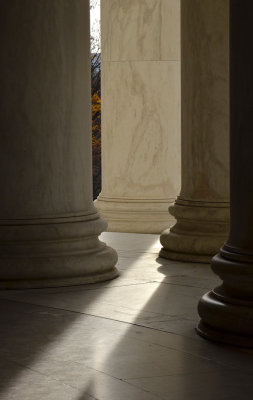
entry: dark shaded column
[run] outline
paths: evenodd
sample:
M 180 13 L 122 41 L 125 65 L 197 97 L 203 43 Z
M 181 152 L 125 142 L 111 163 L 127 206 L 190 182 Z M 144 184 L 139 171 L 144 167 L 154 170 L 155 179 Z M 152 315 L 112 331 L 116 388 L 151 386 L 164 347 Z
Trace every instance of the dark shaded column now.
M 109 279 L 118 275 L 115 266 L 117 258 L 116 252 L 98 240 L 98 236 L 106 227 L 106 223 L 99 216 L 92 202 L 90 75 L 89 14 L 89 0 L 45 0 L 41 1 L 25 0 L 0 1 L 0 44 L 1 52 L 0 75 L 0 236 L 0 287 L 5 288 L 36 287 L 80 284 Z
M 253 2 L 249 0 L 230 0 L 230 115 L 231 157 L 231 227 L 229 239 L 218 254 L 212 259 L 212 269 L 223 281 L 221 285 L 205 295 L 199 303 L 199 312 L 201 319 L 198 329 L 199 333 L 207 338 L 233 344 L 253 347 L 253 341 L 253 72 L 253 41 L 252 28 Z
M 171 259 L 196 262 L 210 262 L 212 257 L 217 253 L 228 237 L 229 227 L 229 98 L 228 68 L 229 64 L 228 21 L 228 10 L 229 0 L 181 0 L 181 12 L 182 106 L 182 147 L 181 151 L 182 165 L 182 182 L 181 191 L 170 211 L 176 220 L 176 224 L 170 229 L 165 230 L 161 236 L 161 243 L 163 247 L 159 256 Z

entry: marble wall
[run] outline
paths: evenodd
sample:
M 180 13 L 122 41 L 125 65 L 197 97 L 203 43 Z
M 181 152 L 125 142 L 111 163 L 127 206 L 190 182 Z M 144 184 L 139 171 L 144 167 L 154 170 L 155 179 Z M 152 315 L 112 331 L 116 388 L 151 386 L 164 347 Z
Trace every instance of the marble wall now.
M 101 0 L 102 42 L 102 191 L 96 205 L 109 224 L 109 230 L 147 232 L 160 232 L 174 222 L 168 212 L 168 206 L 175 198 L 180 188 L 180 0 Z

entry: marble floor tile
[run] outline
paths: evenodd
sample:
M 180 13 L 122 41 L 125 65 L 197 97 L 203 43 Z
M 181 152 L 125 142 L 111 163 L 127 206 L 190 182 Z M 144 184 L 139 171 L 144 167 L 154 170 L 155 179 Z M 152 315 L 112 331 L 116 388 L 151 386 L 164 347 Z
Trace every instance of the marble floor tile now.
M 198 319 L 196 308 L 200 296 L 214 284 L 215 279 L 207 265 L 201 264 L 178 263 L 157 259 L 159 248 L 158 236 L 106 233 L 102 235 L 106 242 L 116 248 L 118 239 L 120 278 L 110 282 L 76 287 L 20 291 L 1 291 L 0 299 L 0 400 L 7 400 L 68 400 L 153 400 L 157 399 L 176 400 L 212 400 L 247 400 L 253 397 L 253 351 L 208 342 L 197 335 L 195 329 Z
M 239 374 L 238 371 L 228 371 L 218 368 L 211 373 L 194 373 L 151 378 L 137 379 L 130 380 L 130 382 L 134 384 L 138 387 L 147 390 L 156 395 L 161 399 L 182 400 L 192 400 L 201 399 L 210 400 L 217 399 L 221 400 L 242 399 L 250 399 L 253 392 L 253 382 L 251 381 L 250 374 Z

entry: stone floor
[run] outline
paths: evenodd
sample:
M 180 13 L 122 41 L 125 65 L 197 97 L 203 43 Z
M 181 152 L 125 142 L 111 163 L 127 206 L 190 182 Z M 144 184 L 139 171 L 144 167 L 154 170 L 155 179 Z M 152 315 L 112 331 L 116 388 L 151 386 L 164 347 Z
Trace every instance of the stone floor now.
M 164 399 L 169 400 L 239 400 L 253 398 L 253 351 L 219 345 L 204 340 L 195 333 L 198 316 L 196 311 L 198 300 L 207 290 L 217 284 L 217 278 L 212 274 L 208 265 L 173 262 L 156 257 L 160 247 L 157 235 L 106 233 L 101 237 L 118 251 L 121 276 L 113 281 L 100 284 L 65 288 L 4 292 L 0 294 L 1 319 L 0 338 L 0 399 L 9 400 L 144 400 Z

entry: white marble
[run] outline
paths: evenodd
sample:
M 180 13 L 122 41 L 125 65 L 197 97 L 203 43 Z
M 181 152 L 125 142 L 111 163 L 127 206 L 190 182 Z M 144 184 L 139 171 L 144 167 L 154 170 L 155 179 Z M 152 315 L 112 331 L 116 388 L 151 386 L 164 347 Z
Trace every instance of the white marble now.
M 170 209 L 171 214 L 176 218 L 177 222 L 172 228 L 165 231 L 161 236 L 162 249 L 161 256 L 177 260 L 208 262 L 217 253 L 228 237 L 229 229 L 229 86 L 229 0 L 181 0 L 181 9 L 182 74 L 181 78 L 182 96 L 181 106 L 182 140 L 182 184 L 180 193 L 174 205 Z
M 120 277 L 111 282 L 76 287 L 19 291 L 0 291 L 0 342 L 0 399 L 9 400 L 23 399 L 30 400 L 46 398 L 54 400 L 141 400 L 170 399 L 176 400 L 217 399 L 225 400 L 250 399 L 253 393 L 252 375 L 253 361 L 252 351 L 213 344 L 199 337 L 194 330 L 197 322 L 196 307 L 200 291 L 206 290 L 198 286 L 205 276 L 206 287 L 213 287 L 213 273 L 201 264 L 190 264 L 157 259 L 158 245 L 158 235 L 103 233 L 102 238 L 119 251 Z M 159 281 L 161 261 L 165 267 L 167 280 Z M 136 284 L 135 275 L 140 277 L 142 273 L 142 284 Z M 177 274 L 177 282 L 172 280 Z M 132 314 L 129 320 L 128 309 Z M 149 275 L 152 268 L 154 276 Z M 242 395 L 242 387 L 246 394 Z
M 92 195 L 90 72 L 89 0 L 76 0 L 70 5 L 69 0 L 46 0 L 39 2 L 14 0 L 5 4 L 1 9 L 1 50 L 0 81 L 1 88 L 0 137 L 0 185 L 1 189 L 0 204 L 0 288 L 40 287 L 94 282 L 114 277 L 118 274 L 114 266 L 117 260 L 116 253 L 98 240 L 98 236 L 106 227 L 106 223 L 99 216 L 93 204 Z
M 103 62 L 102 141 L 103 150 L 102 157 L 102 167 L 103 181 L 102 192 L 96 205 L 103 216 L 108 220 L 110 230 L 121 230 L 119 226 L 122 222 L 122 230 L 138 231 L 138 222 L 146 226 L 146 232 L 159 232 L 175 221 L 168 213 L 168 207 L 173 201 L 180 186 L 180 155 L 175 150 L 180 148 L 180 105 L 179 84 L 180 80 L 179 67 L 179 62 L 147 62 L 119 62 L 115 63 Z
M 172 0 L 150 1 L 119 1 L 107 0 L 101 4 L 102 36 L 102 192 L 95 204 L 101 214 L 108 222 L 110 231 L 129 232 L 158 233 L 175 222 L 168 212 L 168 206 L 173 202 L 180 187 L 180 66 L 179 1 Z
M 180 27 L 179 23 L 180 5 L 180 0 L 101 0 L 102 25 L 101 29 L 102 35 L 103 60 L 117 61 L 160 60 L 180 60 Z
M 156 200 L 164 200 L 175 197 L 180 183 L 168 173 L 170 167 L 176 173 L 180 168 L 180 162 L 174 148 L 179 148 L 180 140 L 178 133 L 180 127 L 179 122 L 180 100 L 178 90 L 180 80 L 179 63 L 169 62 L 146 62 L 103 63 L 103 100 L 102 104 L 103 124 L 102 138 L 105 149 L 102 160 L 102 169 L 106 171 L 110 170 L 110 176 L 103 181 L 103 197 L 109 197 L 122 198 Z M 111 164 L 116 167 L 111 169 Z M 107 115 L 112 117 L 105 119 Z

